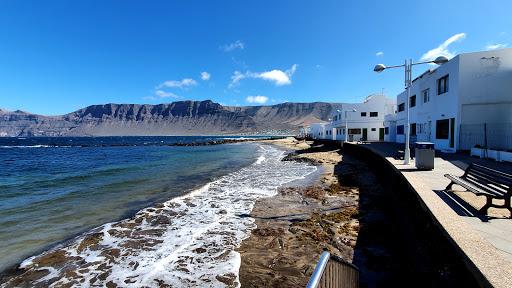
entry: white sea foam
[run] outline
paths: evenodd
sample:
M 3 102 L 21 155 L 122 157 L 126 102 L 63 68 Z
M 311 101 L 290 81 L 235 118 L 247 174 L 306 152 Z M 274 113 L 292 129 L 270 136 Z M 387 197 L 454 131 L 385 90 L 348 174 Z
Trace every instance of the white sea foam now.
M 23 262 L 22 269 L 47 269 L 50 273 L 45 277 L 34 281 L 33 284 L 43 284 L 51 278 L 60 280 L 46 283 L 53 287 L 68 283 L 78 287 L 98 285 L 103 286 L 110 281 L 122 287 L 158 287 L 161 283 L 170 284 L 174 287 L 225 287 L 221 281 L 226 275 L 230 277 L 239 285 L 238 272 L 240 265 L 240 255 L 235 250 L 255 227 L 253 218 L 248 217 L 257 198 L 275 196 L 278 187 L 286 183 L 303 178 L 315 171 L 315 167 L 306 164 L 281 160 L 285 153 L 273 147 L 261 145 L 260 150 L 261 155 L 255 163 L 238 171 L 222 177 L 188 194 L 168 201 L 159 206 L 147 208 L 140 211 L 132 218 L 117 222 L 106 224 L 76 239 L 71 243 L 44 253 L 49 253 L 61 250 L 65 251 L 69 263 L 55 265 L 51 267 L 42 267 L 36 263 L 39 256 L 29 258 Z M 97 245 L 81 246 L 82 240 L 93 235 L 99 235 Z M 71 278 L 65 274 L 66 270 L 75 272 Z

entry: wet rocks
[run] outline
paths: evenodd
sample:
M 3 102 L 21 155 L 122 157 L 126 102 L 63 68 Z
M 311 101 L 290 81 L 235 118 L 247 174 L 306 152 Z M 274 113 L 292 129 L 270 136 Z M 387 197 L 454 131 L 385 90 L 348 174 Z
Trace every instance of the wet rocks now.
M 103 235 L 103 233 L 95 233 L 85 236 L 84 238 L 80 243 L 77 248 L 77 252 L 80 253 L 86 249 L 89 249 L 94 250 L 98 244 L 99 244 L 102 239 Z
M 218 281 L 223 283 L 229 287 L 236 287 L 237 285 L 236 281 L 235 281 L 237 277 L 234 273 L 226 273 L 228 274 L 218 275 L 215 277 Z

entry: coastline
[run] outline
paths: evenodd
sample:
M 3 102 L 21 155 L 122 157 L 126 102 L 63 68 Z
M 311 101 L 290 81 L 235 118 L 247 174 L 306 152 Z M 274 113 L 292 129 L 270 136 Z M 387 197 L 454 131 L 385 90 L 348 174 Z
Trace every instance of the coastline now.
M 282 187 L 278 190 L 278 194 L 272 197 L 258 199 L 249 215 L 254 218 L 257 228 L 252 231 L 249 237 L 243 240 L 238 250 L 241 256 L 239 276 L 242 287 L 297 287 L 306 285 L 321 253 L 325 250 L 340 256 L 349 261 L 353 258 L 359 227 L 357 218 L 359 197 L 357 188 L 340 186 L 335 168 L 342 160 L 339 150 L 332 147 L 312 146 L 313 142 L 298 141 L 293 138 L 287 138 L 276 140 L 262 140 L 261 142 L 269 143 L 292 151 L 282 161 L 292 161 L 307 162 L 322 167 L 322 171 L 315 181 L 306 185 L 293 185 Z
M 132 217 L 119 221 L 109 223 L 93 229 L 68 242 L 26 259 L 16 270 L 3 276 L 1 282 L 8 287 L 56 284 L 66 286 L 80 285 L 87 283 L 94 285 L 102 284 L 108 287 L 117 287 L 116 283 L 131 285 L 158 285 L 178 281 L 184 284 L 193 285 L 222 283 L 230 287 L 238 286 L 238 270 L 240 259 L 236 249 L 254 226 L 252 217 L 244 217 L 252 210 L 254 199 L 268 197 L 274 195 L 277 187 L 302 178 L 308 165 L 292 162 L 282 162 L 283 149 L 262 147 L 263 154 L 255 163 L 238 171 L 222 177 L 193 192 L 141 210 Z M 160 259 L 157 266 L 166 269 L 157 271 L 151 268 L 154 264 L 152 259 Z M 310 166 L 309 171 L 317 169 Z M 205 265 L 199 263 L 211 263 Z

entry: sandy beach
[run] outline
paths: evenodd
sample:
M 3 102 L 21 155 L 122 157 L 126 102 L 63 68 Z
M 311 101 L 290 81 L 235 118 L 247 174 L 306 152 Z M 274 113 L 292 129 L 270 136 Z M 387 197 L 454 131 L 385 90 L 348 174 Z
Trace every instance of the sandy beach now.
M 326 149 L 322 146 L 312 146 L 312 142 L 299 141 L 291 138 L 277 140 L 265 141 L 295 151 L 289 154 L 284 160 L 293 161 L 306 161 L 322 166 L 322 174 L 315 182 L 306 187 L 287 187 L 281 188 L 276 196 L 258 200 L 250 216 L 256 219 L 257 228 L 253 230 L 251 236 L 243 241 L 241 246 L 238 250 L 241 254 L 240 280 L 243 287 L 297 287 L 306 285 L 320 255 L 325 250 L 340 256 L 349 261 L 352 260 L 359 228 L 359 223 L 357 219 L 359 197 L 357 188 L 340 185 L 334 168 L 342 159 L 338 149 Z

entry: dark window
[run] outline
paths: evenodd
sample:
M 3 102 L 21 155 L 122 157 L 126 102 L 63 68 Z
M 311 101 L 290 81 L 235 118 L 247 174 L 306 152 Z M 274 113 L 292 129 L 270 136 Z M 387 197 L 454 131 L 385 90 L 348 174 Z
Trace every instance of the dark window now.
M 405 105 L 406 104 L 402 103 L 398 105 L 398 112 L 401 112 L 405 110 Z
M 404 125 L 399 125 L 396 127 L 397 133 L 397 135 L 403 135 L 404 133 Z
M 370 117 L 378 117 L 378 112 L 370 112 Z
M 389 133 L 389 127 L 385 127 L 384 129 L 385 131 L 385 135 L 388 135 Z
M 448 92 L 449 75 L 446 75 L 439 79 L 438 80 L 438 93 L 436 94 L 440 95 L 445 93 Z
M 376 128 L 371 128 L 371 131 L 376 131 Z
M 445 119 L 443 120 L 437 120 L 436 123 L 436 139 L 448 139 L 449 131 L 449 119 Z
M 411 108 L 416 106 L 416 95 L 414 95 L 410 97 L 410 106 Z
M 361 129 L 359 128 L 354 128 L 350 129 L 349 127 L 348 132 L 348 134 L 361 134 Z
M 361 112 L 361 117 L 366 117 L 367 115 L 367 113 L 365 112 Z
M 422 91 L 423 101 L 423 103 L 425 103 L 429 102 L 430 99 L 429 94 L 429 89 L 426 89 Z
M 416 130 L 417 126 L 416 123 L 412 123 L 410 129 L 411 127 L 410 134 L 411 132 L 411 136 L 416 136 L 417 134 Z

